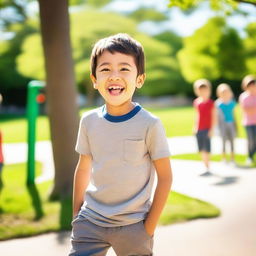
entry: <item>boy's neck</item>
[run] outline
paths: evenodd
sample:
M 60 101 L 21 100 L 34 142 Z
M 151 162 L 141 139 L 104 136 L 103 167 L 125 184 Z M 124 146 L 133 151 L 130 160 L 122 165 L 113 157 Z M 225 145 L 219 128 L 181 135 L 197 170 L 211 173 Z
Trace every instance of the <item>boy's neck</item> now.
M 201 102 L 204 102 L 209 100 L 211 98 L 208 98 L 198 97 Z
M 130 101 L 128 102 L 126 102 L 121 105 L 115 106 L 111 105 L 107 103 L 106 104 L 106 109 L 108 114 L 114 116 L 119 116 L 124 115 L 130 112 L 135 107 L 135 103 L 134 103 Z

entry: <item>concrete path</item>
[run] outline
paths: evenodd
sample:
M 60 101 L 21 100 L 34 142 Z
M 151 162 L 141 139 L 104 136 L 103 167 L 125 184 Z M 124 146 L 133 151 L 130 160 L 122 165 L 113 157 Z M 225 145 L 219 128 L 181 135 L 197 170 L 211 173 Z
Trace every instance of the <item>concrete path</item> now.
M 155 236 L 155 247 L 154 245 L 155 256 L 256 256 L 256 202 L 255 198 L 256 192 L 256 168 L 250 169 L 242 169 L 221 163 L 212 163 L 211 168 L 213 175 L 208 177 L 203 177 L 199 176 L 203 167 L 201 163 L 196 161 L 192 161 L 172 160 L 172 164 L 174 176 L 173 190 L 207 201 L 211 202 L 220 208 L 222 212 L 221 217 L 212 219 L 201 219 L 184 223 L 166 226 L 159 226 L 156 231 Z M 70 232 L 61 232 L 42 235 L 30 238 L 18 239 L 2 242 L 0 242 L 1 255 L 12 256 L 17 255 L 21 256 L 34 255 L 61 256 L 67 255 L 70 246 L 69 239 Z M 183 138 L 174 138 L 169 140 L 170 145 L 173 154 L 182 153 L 191 153 L 196 151 L 194 138 L 190 137 Z M 244 153 L 246 149 L 244 141 L 238 141 L 239 150 Z M 219 150 L 217 137 L 213 146 L 214 150 Z M 114 252 L 110 250 L 107 256 L 115 256 Z M 42 155 L 42 148 L 40 148 L 41 153 Z

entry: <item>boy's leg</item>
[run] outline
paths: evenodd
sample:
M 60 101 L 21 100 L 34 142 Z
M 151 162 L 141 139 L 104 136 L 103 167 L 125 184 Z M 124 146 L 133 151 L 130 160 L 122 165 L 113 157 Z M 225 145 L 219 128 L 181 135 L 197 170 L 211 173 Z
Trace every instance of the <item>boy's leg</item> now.
M 113 248 L 117 255 L 118 256 L 152 256 L 153 254 L 153 237 L 150 236 L 146 231 L 144 227 L 144 223 L 145 222 L 141 221 L 140 222 L 133 224 L 116 228 L 115 229 L 115 230 L 112 234 L 110 241 Z
M 209 135 L 209 131 L 207 130 L 206 129 L 203 135 L 204 136 L 203 139 L 203 143 L 202 158 L 205 165 L 207 169 L 208 170 L 209 170 L 210 154 L 211 148 L 211 144 Z
M 249 158 L 252 160 L 254 152 L 253 153 L 254 149 L 254 139 L 253 126 L 246 126 L 246 130 L 248 143 L 248 148 Z
M 228 138 L 230 142 L 230 160 L 233 161 L 234 161 L 234 148 L 235 132 L 235 127 L 233 123 L 230 123 L 229 125 L 229 129 Z
M 226 140 L 223 136 L 222 139 L 222 160 L 226 161 Z
M 256 155 L 255 157 L 256 151 L 256 125 L 253 125 L 253 129 L 252 127 L 253 131 L 253 159 L 255 162 L 255 159 Z
M 209 152 L 205 151 L 201 151 L 201 154 L 203 162 L 207 170 L 209 170 L 210 155 Z
M 106 256 L 107 252 L 111 245 L 106 241 L 107 232 L 107 228 L 101 227 L 96 225 L 92 223 L 82 216 L 78 216 L 73 220 L 72 224 L 73 228 L 72 230 L 71 241 L 72 247 L 69 256 Z

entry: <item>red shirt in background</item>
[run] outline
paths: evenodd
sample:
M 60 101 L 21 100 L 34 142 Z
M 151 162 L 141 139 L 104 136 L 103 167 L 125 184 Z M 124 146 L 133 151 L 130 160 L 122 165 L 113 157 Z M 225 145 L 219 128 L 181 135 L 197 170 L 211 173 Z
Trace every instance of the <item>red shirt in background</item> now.
M 2 143 L 2 134 L 0 130 L 0 163 L 3 163 L 4 159 L 3 158 Z
M 197 127 L 197 131 L 200 130 L 202 130 L 211 129 L 212 125 L 212 114 L 214 106 L 214 104 L 213 100 L 210 99 L 206 101 L 202 101 L 200 98 L 196 98 L 193 103 L 193 105 L 197 110 L 198 114 Z

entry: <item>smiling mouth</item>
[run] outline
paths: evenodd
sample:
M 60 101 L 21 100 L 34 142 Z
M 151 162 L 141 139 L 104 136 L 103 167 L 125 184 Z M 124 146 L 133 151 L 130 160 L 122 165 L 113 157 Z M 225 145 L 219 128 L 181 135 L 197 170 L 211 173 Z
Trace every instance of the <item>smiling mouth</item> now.
M 124 91 L 124 87 L 120 86 L 109 86 L 107 90 L 108 90 L 111 95 L 115 96 L 119 95 Z

